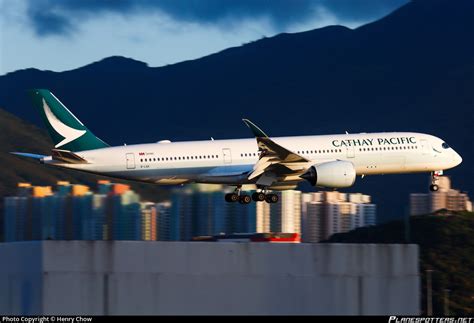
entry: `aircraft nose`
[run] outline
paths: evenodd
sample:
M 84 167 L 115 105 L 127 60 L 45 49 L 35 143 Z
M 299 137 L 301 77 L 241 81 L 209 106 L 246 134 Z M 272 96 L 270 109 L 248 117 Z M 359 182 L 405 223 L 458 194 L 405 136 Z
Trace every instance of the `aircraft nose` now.
M 458 153 L 454 151 L 454 158 L 453 158 L 455 163 L 455 167 L 456 166 L 462 163 L 462 158 Z

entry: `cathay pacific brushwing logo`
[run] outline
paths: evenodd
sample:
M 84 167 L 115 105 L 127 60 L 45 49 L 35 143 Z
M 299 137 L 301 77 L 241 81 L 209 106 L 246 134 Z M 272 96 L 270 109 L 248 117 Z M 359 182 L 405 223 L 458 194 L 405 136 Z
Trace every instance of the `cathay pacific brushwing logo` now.
M 62 141 L 55 145 L 55 148 L 57 148 L 73 141 L 85 134 L 87 130 L 80 130 L 72 128 L 66 125 L 57 118 L 51 110 L 43 97 L 43 108 L 47 118 L 50 124 L 54 130 L 64 138 Z

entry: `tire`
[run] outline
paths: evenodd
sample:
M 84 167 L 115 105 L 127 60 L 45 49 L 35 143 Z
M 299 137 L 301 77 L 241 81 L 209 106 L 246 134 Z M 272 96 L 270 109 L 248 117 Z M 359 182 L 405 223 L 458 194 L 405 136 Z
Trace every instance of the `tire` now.
M 244 204 L 249 204 L 251 201 L 252 200 L 250 196 L 248 195 L 241 195 L 239 198 L 239 203 Z
M 274 194 L 272 194 L 271 193 L 270 198 L 271 203 L 276 203 L 280 200 L 279 199 L 278 195 Z
M 225 195 L 225 201 L 231 203 L 235 202 L 239 200 L 239 196 L 235 193 L 229 193 Z
M 277 203 L 279 199 L 278 195 L 274 194 L 267 194 L 265 198 L 265 201 L 268 203 Z
M 254 192 L 252 195 L 252 200 L 257 202 L 262 201 L 266 200 L 265 199 L 265 194 L 264 194 L 261 192 Z
M 431 184 L 433 185 L 430 185 L 430 191 L 435 192 L 439 190 L 439 186 L 435 184 Z

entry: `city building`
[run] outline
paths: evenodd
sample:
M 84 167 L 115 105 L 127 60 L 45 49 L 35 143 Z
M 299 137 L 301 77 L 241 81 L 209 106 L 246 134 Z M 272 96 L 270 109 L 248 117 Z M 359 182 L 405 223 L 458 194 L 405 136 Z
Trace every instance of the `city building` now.
M 433 213 L 439 210 L 454 211 L 472 211 L 472 204 L 467 193 L 451 188 L 451 181 L 449 177 L 445 176 L 440 176 L 437 184 L 439 188 L 437 192 L 421 193 L 414 193 L 410 194 L 410 215 L 416 216 L 417 215 L 424 215 Z
M 46 240 L 157 240 L 158 230 L 157 210 L 154 203 L 142 203 L 139 196 L 131 190 L 128 185 L 111 183 L 107 181 L 98 181 L 98 194 L 90 191 L 88 186 L 59 181 L 54 192 L 51 186 L 34 186 L 28 183 L 19 183 L 17 196 L 5 197 L 5 212 L 4 233 L 5 241 Z
M 166 241 L 170 241 L 171 239 L 170 231 L 171 215 L 171 204 L 170 200 L 165 202 L 161 202 L 155 204 L 157 219 L 157 240 Z
M 302 231 L 302 242 L 317 242 L 328 239 L 332 235 L 336 233 L 347 232 L 359 227 L 374 225 L 376 224 L 376 205 L 371 203 L 370 196 L 357 193 L 348 194 L 335 191 L 328 192 L 308 193 L 301 196 L 302 206 L 302 223 L 304 223 L 304 227 Z
M 270 232 L 301 233 L 301 191 L 293 190 L 288 190 L 275 193 L 279 196 L 279 202 L 277 203 L 269 204 L 270 208 Z
M 178 189 L 173 190 L 171 197 L 171 204 L 169 220 L 169 237 L 159 240 L 177 240 L 188 241 L 197 236 L 214 235 L 224 233 L 256 232 L 257 220 L 257 210 L 262 203 L 254 203 L 242 206 L 238 203 L 227 203 L 224 198 L 225 194 L 232 190 L 221 185 L 192 184 Z
M 141 204 L 141 231 L 142 235 L 140 240 L 150 241 L 156 241 L 158 236 L 158 220 L 156 204 L 151 202 L 145 202 Z
M 28 183 L 19 183 L 17 196 L 5 198 L 5 222 L 4 229 L 6 241 L 36 240 L 131 240 L 191 241 L 194 237 L 239 234 L 273 233 L 296 234 L 307 242 L 315 242 L 325 239 L 334 233 L 348 231 L 361 226 L 375 224 L 375 205 L 371 204 L 369 196 L 361 194 L 346 194 L 338 192 L 322 192 L 306 194 L 296 190 L 275 192 L 279 197 L 279 203 L 270 203 L 262 202 L 243 205 L 239 203 L 226 203 L 224 197 L 233 188 L 220 185 L 195 184 L 173 189 L 169 201 L 157 203 L 140 201 L 140 196 L 131 189 L 129 185 L 100 180 L 95 193 L 87 186 L 61 181 L 54 186 L 33 186 Z M 244 187 L 243 190 L 251 192 L 254 187 Z

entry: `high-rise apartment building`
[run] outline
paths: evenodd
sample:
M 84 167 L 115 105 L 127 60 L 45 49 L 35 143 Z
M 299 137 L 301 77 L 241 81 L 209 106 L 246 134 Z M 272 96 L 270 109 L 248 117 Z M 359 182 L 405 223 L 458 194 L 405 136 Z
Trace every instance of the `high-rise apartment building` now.
M 226 203 L 223 196 L 233 188 L 226 188 L 221 185 L 205 185 L 201 184 L 189 185 L 172 191 L 170 201 L 156 203 L 140 201 L 140 197 L 127 185 L 102 180 L 98 182 L 97 193 L 92 192 L 88 186 L 73 184 L 62 181 L 57 183 L 54 190 L 49 186 L 33 186 L 27 183 L 18 184 L 18 196 L 5 198 L 5 240 L 10 241 L 40 239 L 86 240 L 183 240 L 188 241 L 197 236 L 211 236 L 223 234 L 252 233 L 295 233 L 302 236 L 303 240 L 312 242 L 322 240 L 335 233 L 348 231 L 356 227 L 375 224 L 375 205 L 370 204 L 370 197 L 360 194 L 348 194 L 337 192 L 322 192 L 306 194 L 293 190 L 277 192 L 280 202 L 273 204 L 259 202 L 243 205 L 239 203 Z
M 222 233 L 253 232 L 257 230 L 256 226 L 257 204 L 241 205 L 238 203 L 226 203 L 224 199 L 224 195 L 229 192 L 230 188 L 225 189 L 222 185 L 213 185 L 193 184 L 186 187 L 174 190 L 171 197 L 171 203 L 169 223 L 170 232 L 169 237 L 170 240 L 191 240 L 194 236 L 214 235 Z
M 61 181 L 57 183 L 55 192 L 51 186 L 33 186 L 27 183 L 19 183 L 18 188 L 18 196 L 5 197 L 5 220 L 4 229 L 6 241 L 58 239 L 63 240 L 96 240 L 103 239 L 126 240 L 141 240 L 143 235 L 142 218 L 142 212 L 147 213 L 147 208 L 142 209 L 138 195 L 130 189 L 128 185 L 114 184 L 107 181 L 100 181 L 98 185 L 99 194 L 95 194 L 86 186 Z M 156 227 L 153 231 L 147 232 L 148 236 L 156 236 Z M 152 230 L 150 226 L 145 228 Z
M 439 191 L 426 193 L 414 193 L 410 194 L 410 215 L 426 215 L 440 210 L 455 211 L 472 211 L 472 203 L 466 193 L 451 188 L 451 181 L 449 177 L 445 176 L 440 176 L 438 182 Z
M 371 203 L 370 196 L 358 193 L 352 194 L 348 194 L 335 191 L 323 192 L 303 194 L 302 199 L 302 221 L 304 225 L 302 237 L 302 242 L 317 242 L 324 240 L 337 233 L 350 231 L 358 227 L 372 225 L 376 225 L 376 205 Z

